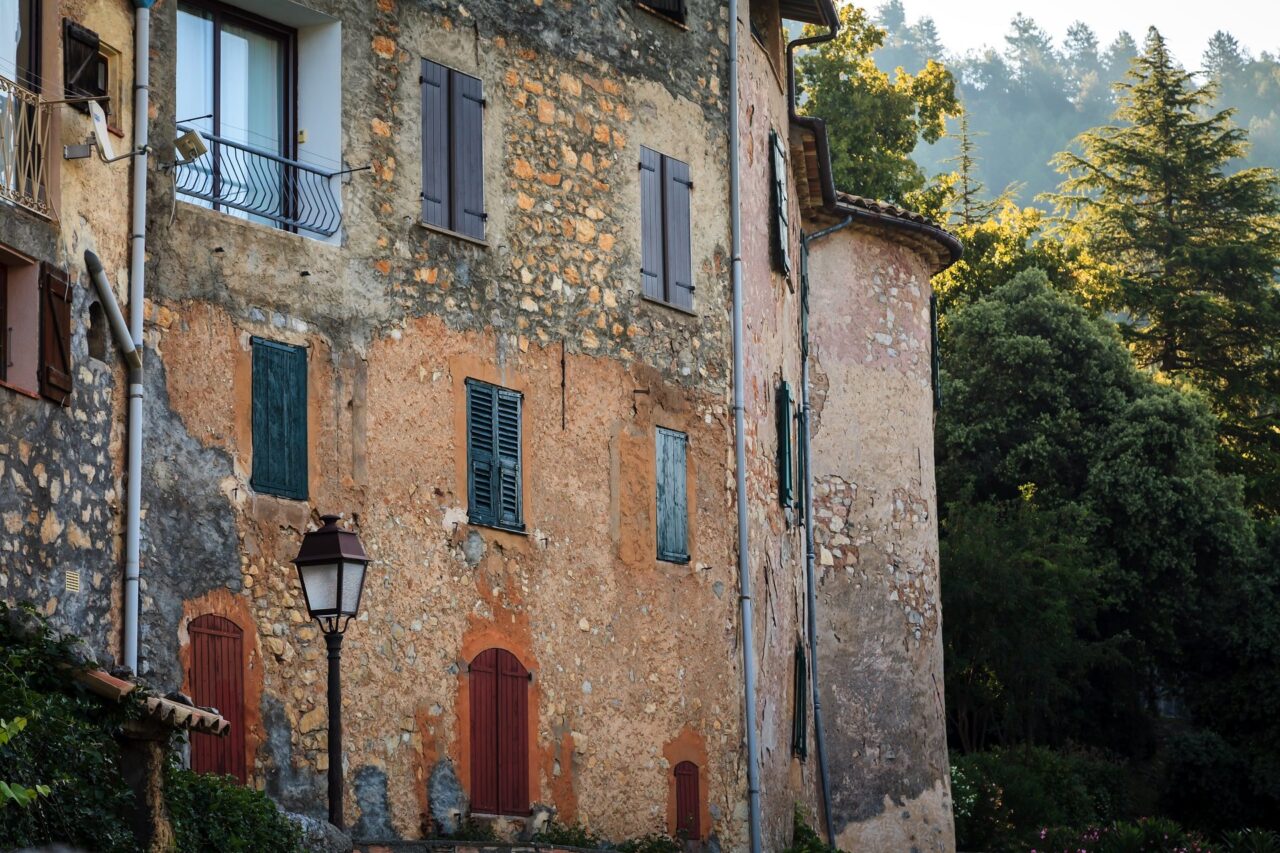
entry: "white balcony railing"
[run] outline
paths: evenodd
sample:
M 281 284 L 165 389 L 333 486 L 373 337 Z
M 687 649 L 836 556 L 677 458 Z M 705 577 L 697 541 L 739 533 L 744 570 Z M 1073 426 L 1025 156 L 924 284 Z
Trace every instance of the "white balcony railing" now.
M 38 95 L 6 77 L 0 76 L 0 200 L 20 206 L 46 219 L 55 218 L 48 194 L 49 122 L 47 112 L 42 106 Z

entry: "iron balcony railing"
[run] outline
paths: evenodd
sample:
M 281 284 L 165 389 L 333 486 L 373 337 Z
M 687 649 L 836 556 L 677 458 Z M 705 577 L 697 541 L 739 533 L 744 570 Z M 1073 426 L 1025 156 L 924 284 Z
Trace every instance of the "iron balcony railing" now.
M 46 219 L 54 220 L 54 213 L 49 201 L 48 182 L 48 160 L 49 124 L 47 112 L 42 106 L 38 94 L 5 77 L 0 76 L 0 199 L 22 207 Z
M 335 178 L 350 170 L 327 171 L 255 146 L 214 135 L 201 130 L 201 135 L 207 142 L 208 152 L 196 160 L 175 166 L 176 191 L 181 195 L 269 221 L 287 228 L 331 236 L 341 225 L 341 211 Z M 180 134 L 194 128 L 178 124 Z

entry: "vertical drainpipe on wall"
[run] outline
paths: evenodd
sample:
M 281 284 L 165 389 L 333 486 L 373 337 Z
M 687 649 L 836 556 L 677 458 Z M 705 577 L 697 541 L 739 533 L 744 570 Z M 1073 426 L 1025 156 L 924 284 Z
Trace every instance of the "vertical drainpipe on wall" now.
M 125 565 L 123 663 L 137 674 L 139 664 L 140 534 L 143 416 L 143 371 L 141 360 L 143 349 L 143 305 L 145 289 L 145 244 L 149 126 L 149 81 L 150 9 L 156 0 L 134 0 L 135 5 L 133 158 L 132 167 L 129 303 L 130 327 L 133 343 L 139 357 L 136 367 L 131 365 L 129 373 Z
M 729 0 L 729 58 L 729 144 L 731 240 L 733 394 L 739 581 L 744 673 L 744 724 L 747 754 L 748 797 L 750 847 L 752 853 L 762 853 L 762 842 L 758 746 L 756 734 L 756 702 L 752 588 L 750 569 L 745 441 L 742 252 L 739 155 L 738 0 Z
M 835 845 L 830 806 L 829 776 L 822 716 L 817 654 L 816 556 L 813 509 L 814 504 L 811 459 L 811 394 L 809 328 L 809 247 L 811 243 L 846 227 L 852 223 L 853 217 L 848 215 L 844 220 L 830 227 L 811 234 L 801 234 L 801 319 L 800 340 L 802 364 L 801 399 L 801 463 L 804 475 L 804 490 L 806 561 L 807 636 L 810 653 L 809 671 L 814 713 L 814 726 L 820 781 L 825 835 L 829 845 Z

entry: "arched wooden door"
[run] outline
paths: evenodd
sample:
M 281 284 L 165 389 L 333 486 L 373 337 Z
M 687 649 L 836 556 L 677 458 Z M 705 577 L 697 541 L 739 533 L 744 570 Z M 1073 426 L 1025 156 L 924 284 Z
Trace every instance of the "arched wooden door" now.
M 190 640 L 190 670 L 188 678 L 193 700 L 197 705 L 217 708 L 220 714 L 231 723 L 230 733 L 222 737 L 192 732 L 191 737 L 191 768 L 197 772 L 233 776 L 242 783 L 246 782 L 244 717 L 243 631 L 235 622 L 220 616 L 204 615 L 192 621 L 188 628 Z
M 688 840 L 699 840 L 701 836 L 700 829 L 700 803 L 698 766 L 691 762 L 684 761 L 677 764 L 674 769 L 676 793 L 676 837 Z
M 528 695 L 529 673 L 514 655 L 504 649 L 489 649 L 476 656 L 470 665 L 469 680 L 471 719 L 471 807 L 474 812 L 493 814 L 521 815 L 529 813 L 528 772 Z

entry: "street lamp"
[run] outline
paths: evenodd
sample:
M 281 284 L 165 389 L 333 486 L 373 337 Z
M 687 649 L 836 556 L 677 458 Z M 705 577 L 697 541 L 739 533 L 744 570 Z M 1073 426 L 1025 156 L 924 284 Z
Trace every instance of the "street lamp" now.
M 295 562 L 309 613 L 319 623 L 328 647 L 328 746 L 329 756 L 328 781 L 329 823 L 344 829 L 341 723 L 340 651 L 343 634 L 349 622 L 358 612 L 366 570 L 369 559 L 356 533 L 337 527 L 340 516 L 323 515 L 321 528 L 305 535 Z

